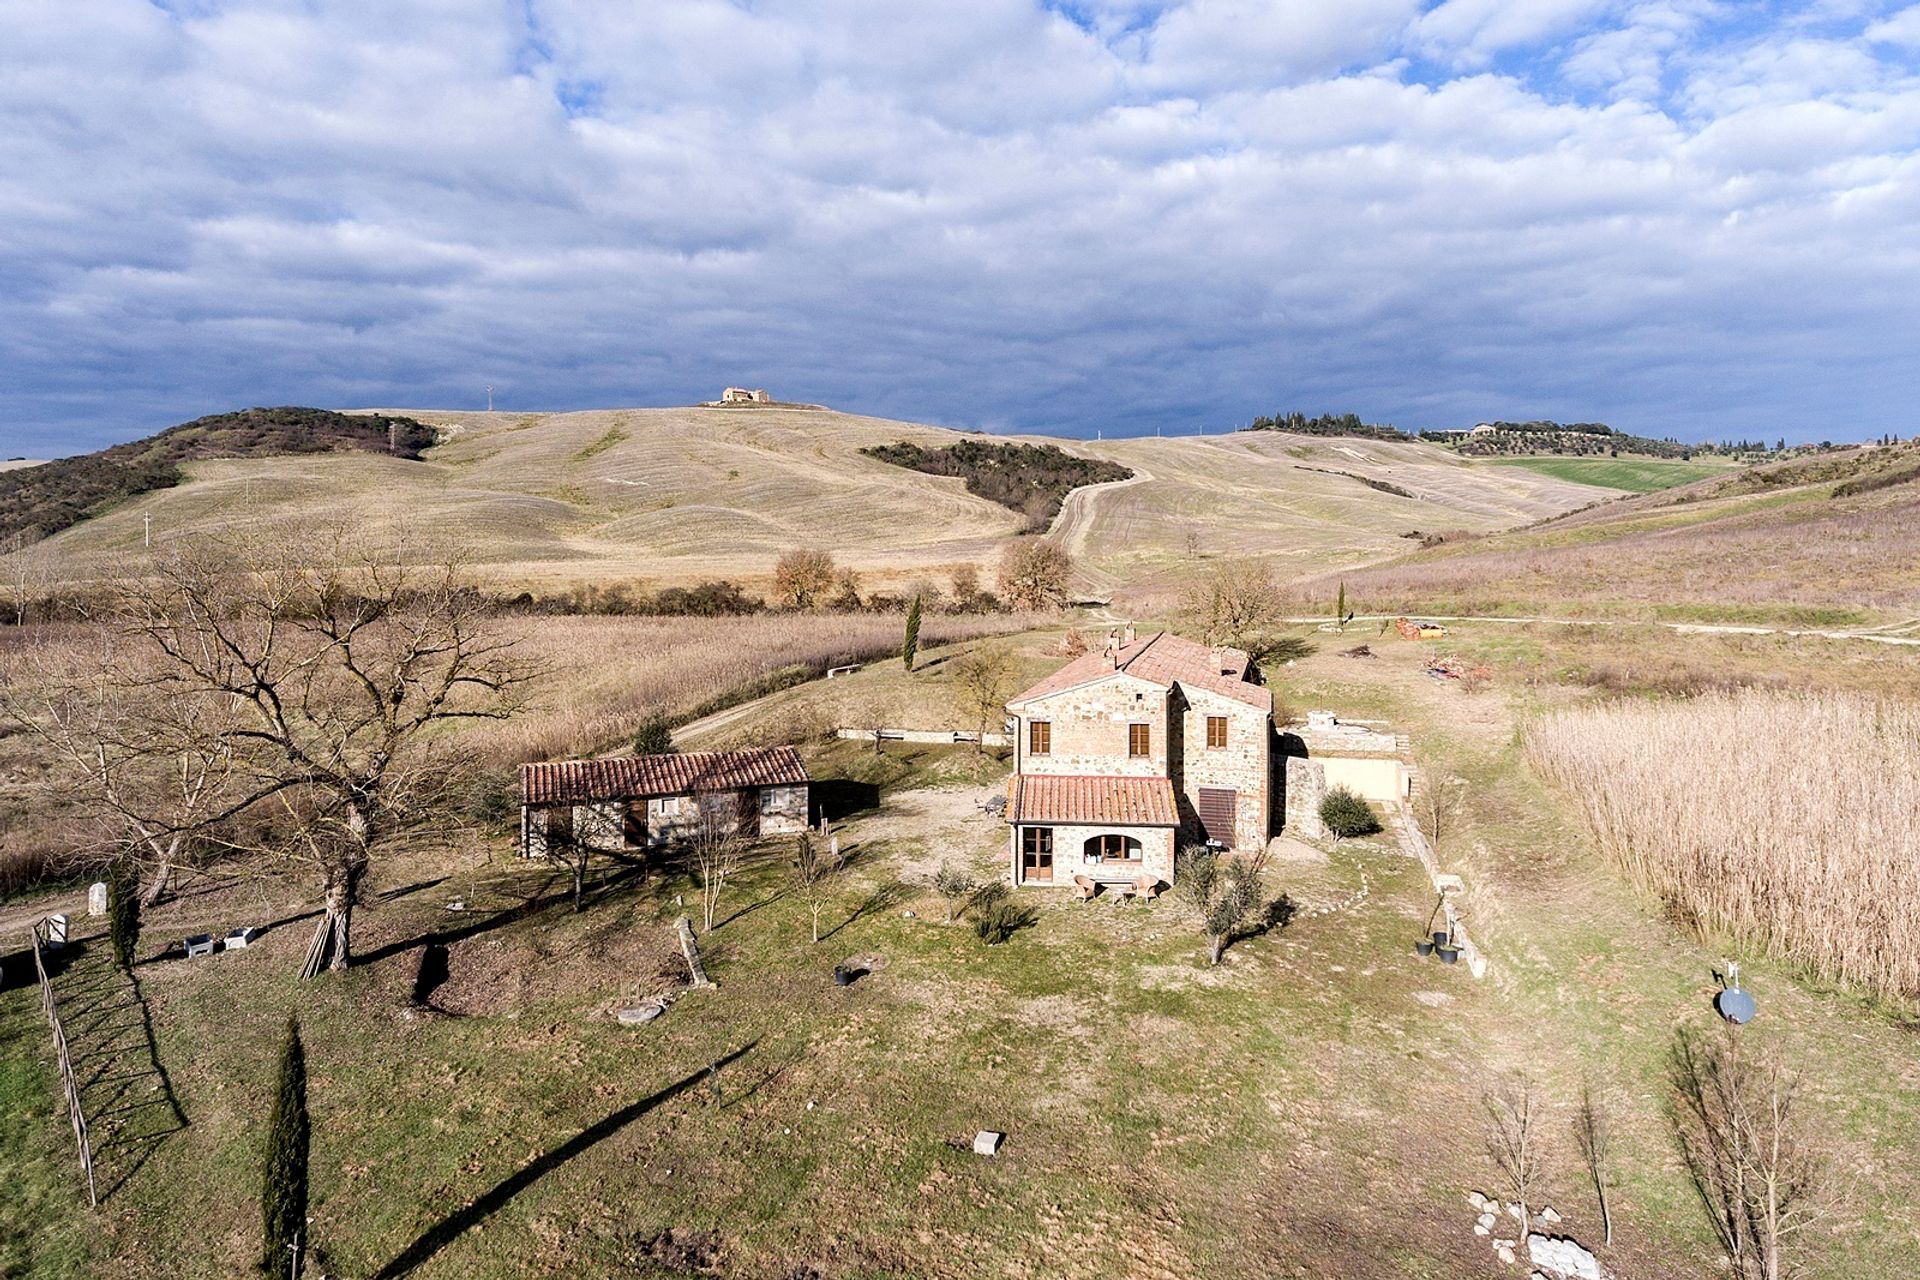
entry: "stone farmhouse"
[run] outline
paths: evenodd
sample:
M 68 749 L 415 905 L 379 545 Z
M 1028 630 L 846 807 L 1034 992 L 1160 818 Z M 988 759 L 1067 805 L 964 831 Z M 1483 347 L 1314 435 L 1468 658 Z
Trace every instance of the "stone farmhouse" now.
M 720 404 L 764 404 L 771 403 L 770 396 L 767 390 L 736 387 L 729 387 L 724 389 Z
M 689 839 L 704 829 L 753 837 L 800 833 L 808 826 L 810 776 L 797 751 L 789 746 L 740 750 L 530 763 L 522 766 L 521 847 L 525 857 L 545 857 L 549 849 L 568 842 L 600 852 L 643 850 Z
M 1014 768 L 1006 812 L 1015 885 L 1066 885 L 1079 876 L 1095 882 L 1153 884 L 1173 882 L 1175 848 L 1197 842 L 1249 853 L 1263 849 L 1270 835 L 1272 779 L 1272 696 L 1247 652 L 1197 643 L 1163 632 L 1137 640 L 1130 625 L 1124 635 L 1110 635 L 1105 649 L 1080 656 L 1006 704 L 1016 723 Z

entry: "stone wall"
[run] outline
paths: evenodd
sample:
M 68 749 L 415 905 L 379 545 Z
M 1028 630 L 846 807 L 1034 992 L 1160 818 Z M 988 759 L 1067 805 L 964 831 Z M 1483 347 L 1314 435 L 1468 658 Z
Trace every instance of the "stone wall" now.
M 1168 697 L 1165 688 L 1120 672 L 1109 678 L 1023 706 L 1018 728 L 1018 768 L 1023 773 L 1055 775 L 1168 776 L 1169 751 L 1179 754 L 1179 743 L 1169 743 Z M 1051 723 L 1051 750 L 1042 756 L 1030 753 L 1028 725 L 1037 719 Z M 1146 722 L 1150 727 L 1149 755 L 1137 758 L 1129 756 L 1129 724 Z M 1177 734 L 1180 723 L 1177 718 L 1171 722 Z
M 1287 834 L 1303 839 L 1321 839 L 1327 834 L 1320 816 L 1320 808 L 1327 791 L 1326 773 L 1321 763 L 1299 756 L 1287 756 L 1285 760 L 1284 783 L 1284 828 Z
M 761 788 L 759 797 L 760 832 L 764 836 L 799 834 L 807 829 L 809 816 L 808 788 L 802 785 Z
M 1173 777 L 1184 821 L 1183 840 L 1202 838 L 1198 818 L 1199 791 L 1202 787 L 1231 789 L 1237 793 L 1233 849 L 1252 852 L 1263 849 L 1271 833 L 1270 812 L 1272 754 L 1269 718 L 1265 710 L 1212 692 L 1182 687 L 1179 740 L 1181 747 Z M 1207 718 L 1220 715 L 1228 719 L 1227 744 L 1223 749 L 1207 747 Z
M 1074 874 L 1083 874 L 1095 880 L 1132 878 L 1152 874 L 1168 885 L 1173 882 L 1175 833 L 1171 828 L 1111 827 L 1054 825 L 1054 887 L 1070 886 Z M 1103 834 L 1122 834 L 1138 839 L 1143 847 L 1139 863 L 1105 863 L 1084 857 L 1085 841 Z M 1013 826 L 1010 850 L 1016 883 L 1021 862 L 1022 828 Z

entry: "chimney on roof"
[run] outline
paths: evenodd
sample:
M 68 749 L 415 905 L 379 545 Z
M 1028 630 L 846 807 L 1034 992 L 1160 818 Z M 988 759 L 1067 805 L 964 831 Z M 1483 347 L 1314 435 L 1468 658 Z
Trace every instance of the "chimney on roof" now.
M 1135 643 L 1136 636 L 1134 623 L 1130 620 L 1125 624 L 1124 635 L 1124 644 L 1131 645 Z
M 1105 638 L 1104 650 L 1110 669 L 1117 669 L 1119 664 L 1119 649 L 1120 645 L 1118 633 L 1110 629 Z
M 1227 654 L 1224 646 L 1216 645 L 1211 648 L 1211 657 L 1214 668 L 1219 674 L 1232 674 L 1232 668 L 1227 661 Z

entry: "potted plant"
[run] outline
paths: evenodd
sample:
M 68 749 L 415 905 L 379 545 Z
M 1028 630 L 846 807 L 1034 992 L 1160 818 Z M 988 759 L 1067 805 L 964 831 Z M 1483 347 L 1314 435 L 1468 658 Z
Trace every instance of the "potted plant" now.
M 1423 937 L 1416 941 L 1415 948 L 1417 956 L 1424 958 L 1432 954 L 1435 948 L 1435 942 L 1430 937 Z
M 1459 948 L 1450 938 L 1443 942 L 1436 942 L 1435 949 L 1443 964 L 1456 964 L 1460 953 Z

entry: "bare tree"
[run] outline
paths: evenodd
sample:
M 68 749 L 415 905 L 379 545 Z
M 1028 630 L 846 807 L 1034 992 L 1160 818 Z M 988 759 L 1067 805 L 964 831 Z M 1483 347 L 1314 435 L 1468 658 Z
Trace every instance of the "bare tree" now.
M 779 556 L 774 572 L 773 587 L 776 598 L 789 607 L 797 609 L 810 609 L 815 607 L 835 583 L 835 564 L 829 552 L 811 549 L 794 549 Z
M 1015 692 L 1016 667 L 1012 650 L 1003 644 L 990 642 L 978 645 L 952 662 L 954 695 L 961 714 L 976 725 L 980 736 L 975 748 L 983 752 L 989 726 L 1004 719 L 1006 702 Z
M 1613 1238 L 1613 1227 L 1607 1188 L 1611 1177 L 1610 1162 L 1611 1128 L 1604 1101 L 1596 1096 L 1592 1083 L 1584 1083 L 1572 1127 L 1583 1164 L 1594 1187 L 1602 1220 L 1604 1243 L 1611 1245 Z
M 820 940 L 820 919 L 831 890 L 837 883 L 845 867 L 845 860 L 839 850 L 838 841 L 824 836 L 818 841 L 809 833 L 803 832 L 795 840 L 794 883 L 809 907 L 811 919 L 811 941 L 817 944 Z
M 1520 1206 L 1522 1241 L 1530 1231 L 1531 1198 L 1541 1167 L 1539 1124 L 1542 1110 L 1534 1080 L 1523 1072 L 1506 1077 L 1482 1096 L 1486 1122 L 1486 1148 L 1513 1202 Z
M 1743 1043 L 1744 1032 L 1730 1028 L 1710 1038 L 1683 1030 L 1675 1042 L 1671 1074 L 1676 1134 L 1692 1181 L 1710 1215 L 1735 1274 L 1743 1280 L 1779 1280 L 1787 1271 L 1787 1255 L 1795 1237 L 1827 1210 L 1829 1166 L 1812 1141 L 1803 1114 L 1800 1077 L 1759 1056 Z
M 235 721 L 218 730 L 239 778 L 217 820 L 270 804 L 282 837 L 273 852 L 311 867 L 320 880 L 325 910 L 308 951 L 304 974 L 347 967 L 351 959 L 351 913 L 376 848 L 412 830 L 436 810 L 453 770 L 428 746 L 434 728 L 465 719 L 504 719 L 516 711 L 535 668 L 512 657 L 513 640 L 494 635 L 483 598 L 466 586 L 457 560 L 419 568 L 343 534 L 305 539 L 300 546 L 214 541 L 189 544 L 156 556 L 147 575 L 127 587 L 118 611 L 125 631 L 159 667 L 151 688 L 172 706 L 222 704 Z
M 212 824 L 228 814 L 240 772 L 231 732 L 240 722 L 229 700 L 217 696 L 184 694 L 164 686 L 165 669 L 107 637 L 96 647 L 37 646 L 20 657 L 13 671 L 0 677 L 0 720 L 38 738 L 55 767 L 37 786 L 48 807 L 72 804 L 95 820 L 145 882 L 139 902 L 151 907 L 168 893 L 176 870 L 216 843 Z
M 31 604 L 43 593 L 51 580 L 52 566 L 40 542 L 29 539 L 25 532 L 15 532 L 8 541 L 8 549 L 0 561 L 5 567 L 5 581 L 12 604 L 11 621 L 17 625 L 26 625 Z
M 981 590 L 979 584 L 979 571 L 976 565 L 964 562 L 953 565 L 950 570 L 950 582 L 955 612 L 972 612 L 979 608 L 981 600 Z
M 1415 803 L 1421 825 L 1431 842 L 1437 849 L 1444 831 L 1450 831 L 1459 812 L 1466 782 L 1459 777 L 1422 770 L 1422 790 Z
M 1065 605 L 1073 565 L 1071 556 L 1060 546 L 1044 538 L 1019 538 L 1006 547 L 1000 563 L 997 586 L 1000 594 L 1012 608 L 1027 610 L 1059 609 Z
M 1271 634 L 1284 624 L 1286 613 L 1278 585 L 1266 565 L 1253 561 L 1223 563 L 1193 582 L 1183 597 L 1182 607 L 1189 626 L 1209 644 L 1226 645 L 1246 651 L 1258 660 L 1271 648 Z
M 748 842 L 740 832 L 735 794 L 726 792 L 697 793 L 694 797 L 697 813 L 693 837 L 689 846 L 689 870 L 701 895 L 703 933 L 714 930 L 717 911 L 727 885 L 741 866 Z

